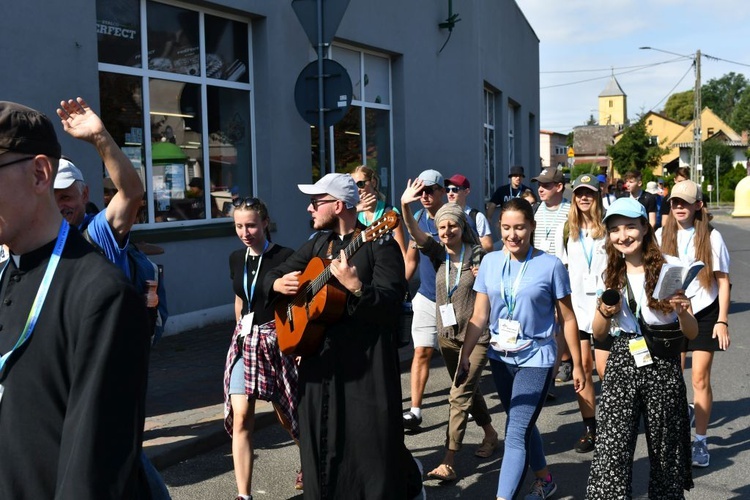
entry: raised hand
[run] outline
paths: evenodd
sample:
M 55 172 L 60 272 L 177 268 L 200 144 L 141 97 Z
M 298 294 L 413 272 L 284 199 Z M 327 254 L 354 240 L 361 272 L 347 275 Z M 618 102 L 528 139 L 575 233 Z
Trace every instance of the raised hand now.
M 88 142 L 93 143 L 101 136 L 108 133 L 101 119 L 89 106 L 83 98 L 79 97 L 75 100 L 61 101 L 60 106 L 56 111 L 61 121 L 64 131 L 74 137 Z
M 424 182 L 418 178 L 413 181 L 410 178 L 407 182 L 407 186 L 401 197 L 401 204 L 407 204 L 416 201 L 420 200 L 422 191 L 424 187 Z

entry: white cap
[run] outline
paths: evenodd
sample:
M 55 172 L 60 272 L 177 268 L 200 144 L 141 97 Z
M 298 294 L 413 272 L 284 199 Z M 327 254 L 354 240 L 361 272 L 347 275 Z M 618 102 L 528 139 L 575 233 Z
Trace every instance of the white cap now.
M 656 182 L 654 181 L 649 181 L 646 188 L 646 192 L 653 194 L 657 194 L 658 192 L 658 186 Z
M 54 183 L 54 189 L 65 189 L 71 186 L 76 181 L 84 182 L 83 176 L 80 170 L 71 162 L 64 158 L 60 158 L 58 170 Z
M 354 208 L 359 202 L 359 193 L 355 182 L 349 174 L 331 173 L 325 175 L 314 184 L 298 184 L 298 187 L 301 192 L 308 195 L 319 195 L 326 194 L 330 195 L 346 204 L 347 208 Z

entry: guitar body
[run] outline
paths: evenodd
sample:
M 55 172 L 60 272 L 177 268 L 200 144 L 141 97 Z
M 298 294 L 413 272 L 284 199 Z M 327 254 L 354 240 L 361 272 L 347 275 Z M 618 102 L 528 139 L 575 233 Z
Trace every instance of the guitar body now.
M 321 344 L 325 333 L 326 326 L 340 318 L 343 313 L 346 302 L 346 292 L 340 288 L 334 277 L 315 294 L 304 293 L 310 283 L 323 273 L 330 261 L 314 257 L 299 277 L 300 285 L 300 293 L 290 300 L 279 300 L 275 308 L 275 317 L 279 349 L 286 355 L 298 355 L 303 356 L 313 354 Z

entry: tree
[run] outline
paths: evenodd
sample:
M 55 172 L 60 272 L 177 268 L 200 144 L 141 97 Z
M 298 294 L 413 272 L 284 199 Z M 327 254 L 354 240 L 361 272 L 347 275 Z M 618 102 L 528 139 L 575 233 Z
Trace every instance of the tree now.
M 688 90 L 688 91 L 672 94 L 668 99 L 665 105 L 663 112 L 667 117 L 679 122 L 688 122 L 693 119 L 694 105 L 694 90 Z
M 614 167 L 621 175 L 631 170 L 646 171 L 650 172 L 654 168 L 660 165 L 660 159 L 670 151 L 653 142 L 646 128 L 645 121 L 642 119 L 626 129 L 621 138 L 616 144 L 607 147 L 607 151 L 612 160 Z
M 587 126 L 594 126 L 598 125 L 598 123 L 596 119 L 594 117 L 592 113 L 589 118 L 585 124 Z
M 568 147 L 572 147 L 574 143 L 574 133 L 572 130 L 571 132 L 567 134 L 566 141 L 566 146 Z
M 733 111 L 730 125 L 735 131 L 740 132 L 747 130 L 750 130 L 750 85 L 742 94 L 739 101 Z
M 715 139 L 705 141 L 702 146 L 702 156 L 703 174 L 705 181 L 703 184 L 705 192 L 705 186 L 709 184 L 716 185 L 716 156 L 719 156 L 719 166 L 720 186 L 725 189 L 730 187 L 724 183 L 724 178 L 734 167 L 734 153 L 731 147 L 720 141 Z
M 748 87 L 748 81 L 744 75 L 731 72 L 719 78 L 709 80 L 701 89 L 701 96 L 703 108 L 708 107 L 712 109 L 714 113 L 727 123 L 731 121 L 733 110 L 740 100 L 741 96 Z

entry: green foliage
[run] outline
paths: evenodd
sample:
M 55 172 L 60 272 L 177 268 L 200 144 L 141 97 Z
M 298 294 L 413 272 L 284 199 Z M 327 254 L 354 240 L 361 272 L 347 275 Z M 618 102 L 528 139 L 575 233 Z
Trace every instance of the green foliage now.
M 639 170 L 644 176 L 644 182 L 646 182 L 645 173 L 660 165 L 660 160 L 669 150 L 658 145 L 652 143 L 643 118 L 626 129 L 621 138 L 616 144 L 607 147 L 607 152 L 612 160 L 614 167 L 621 175 L 631 170 Z
M 584 163 L 576 164 L 572 169 L 570 173 L 571 180 L 575 179 L 579 176 L 585 174 L 592 174 L 595 176 L 599 174 L 601 169 L 597 163 L 592 162 L 590 163 Z
M 746 130 L 750 130 L 750 86 L 748 86 L 742 94 L 739 101 L 732 112 L 731 120 L 729 123 L 732 128 L 738 133 Z
M 737 185 L 746 175 L 746 169 L 744 165 L 733 166 L 731 158 L 726 158 L 724 154 L 720 154 L 719 183 L 719 194 L 721 202 L 734 202 L 734 191 Z M 712 198 L 716 196 L 715 163 L 715 155 L 710 158 L 711 165 L 710 176 L 707 173 L 708 164 L 704 163 L 704 181 L 701 186 L 705 196 L 708 196 L 707 186 L 711 184 L 713 188 Z M 705 146 L 715 141 L 710 141 L 704 144 L 704 157 L 706 159 Z M 717 151 L 721 150 L 717 147 Z
M 571 131 L 567 136 L 566 141 L 566 146 L 568 147 L 572 147 L 574 143 L 574 132 Z
M 596 119 L 594 117 L 592 113 L 589 118 L 585 124 L 587 126 L 593 126 L 598 125 L 598 123 Z
M 701 162 L 703 166 L 703 174 L 708 184 L 715 184 L 716 174 L 716 156 L 720 156 L 719 167 L 719 174 L 720 178 L 733 169 L 734 152 L 731 147 L 717 140 L 708 140 L 703 143 L 702 148 L 702 155 Z
M 731 121 L 733 112 L 735 107 L 739 102 L 743 94 L 748 87 L 748 81 L 744 75 L 731 72 L 717 79 L 711 79 L 701 87 L 701 92 L 702 106 L 711 108 L 717 116 L 728 123 Z
M 694 105 L 694 90 L 688 90 L 688 91 L 672 94 L 668 99 L 663 110 L 663 114 L 672 119 L 679 122 L 688 122 L 693 119 Z

